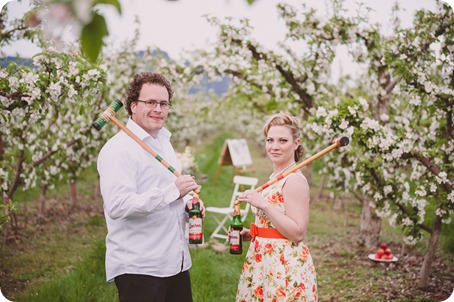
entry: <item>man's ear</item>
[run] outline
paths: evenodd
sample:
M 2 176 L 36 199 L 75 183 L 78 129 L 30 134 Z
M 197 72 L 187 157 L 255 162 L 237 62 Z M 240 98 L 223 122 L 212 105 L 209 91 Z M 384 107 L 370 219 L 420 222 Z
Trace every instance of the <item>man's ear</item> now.
M 130 106 L 132 114 L 135 114 L 137 103 L 138 102 L 132 102 Z

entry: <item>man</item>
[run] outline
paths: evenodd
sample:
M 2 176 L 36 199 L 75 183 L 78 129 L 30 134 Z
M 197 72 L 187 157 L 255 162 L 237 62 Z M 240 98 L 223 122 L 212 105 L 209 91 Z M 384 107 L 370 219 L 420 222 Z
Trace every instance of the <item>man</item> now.
M 185 230 L 188 216 L 187 211 L 192 207 L 191 198 L 188 193 L 199 187 L 191 175 L 183 175 L 178 178 L 122 131 L 109 140 L 100 151 L 98 162 L 98 169 L 108 233 L 106 239 L 106 275 L 108 282 L 116 281 L 120 302 L 159 301 L 192 301 L 192 294 L 189 273 L 191 262 Z M 126 126 L 142 140 L 160 155 L 176 169 L 181 169 L 170 141 L 171 134 L 164 126 L 171 104 L 173 92 L 167 79 L 160 74 L 147 72 L 135 75 L 129 87 L 126 108 L 130 116 Z M 202 214 L 205 208 L 201 202 Z

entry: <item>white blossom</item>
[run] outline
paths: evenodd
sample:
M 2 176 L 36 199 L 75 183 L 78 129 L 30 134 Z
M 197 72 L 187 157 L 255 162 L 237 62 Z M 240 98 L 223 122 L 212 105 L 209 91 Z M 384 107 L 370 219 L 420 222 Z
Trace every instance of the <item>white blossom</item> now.
M 61 86 L 59 82 L 55 82 L 57 83 L 50 83 L 49 87 L 48 87 L 47 91 L 50 95 L 52 99 L 57 100 L 61 93 Z
M 363 106 L 364 111 L 367 111 L 369 108 L 369 104 L 363 97 L 359 97 L 358 100 L 361 105 L 362 106 Z
M 389 115 L 388 115 L 384 113 L 380 115 L 380 120 L 382 121 L 386 121 L 384 122 L 389 121 Z
M 345 120 L 343 120 L 339 126 L 340 129 L 344 130 L 349 126 L 349 122 Z
M 18 78 L 13 76 L 11 76 L 8 78 L 10 89 L 14 91 L 14 90 L 18 89 L 20 83 L 19 82 Z
M 388 218 L 388 222 L 391 226 L 395 227 L 396 225 L 396 220 L 398 216 L 395 212 L 394 214 L 393 214 Z
M 454 191 L 451 191 L 448 195 L 448 200 L 452 203 L 454 203 Z
M 409 245 L 414 245 L 418 242 L 417 238 L 415 238 L 412 236 L 407 236 L 409 237 L 404 237 L 404 242 Z
M 384 185 L 383 192 L 385 195 L 386 196 L 390 193 L 392 192 L 392 187 L 390 185 L 386 185 L 385 187 Z
M 436 177 L 437 182 L 440 184 L 445 183 L 448 181 L 447 178 L 447 173 L 443 171 L 444 172 L 440 172 Z
M 415 194 L 422 197 L 422 196 L 426 196 L 427 194 L 425 188 L 422 186 L 418 186 L 416 190 L 415 189 Z
M 363 120 L 363 121 L 360 126 L 360 128 L 367 130 L 367 129 L 371 129 L 375 131 L 377 131 L 380 129 L 380 125 L 379 125 L 378 121 L 371 119 L 367 117 Z
M 316 117 L 318 118 L 327 116 L 327 112 L 325 108 L 323 107 L 319 107 L 317 108 Z

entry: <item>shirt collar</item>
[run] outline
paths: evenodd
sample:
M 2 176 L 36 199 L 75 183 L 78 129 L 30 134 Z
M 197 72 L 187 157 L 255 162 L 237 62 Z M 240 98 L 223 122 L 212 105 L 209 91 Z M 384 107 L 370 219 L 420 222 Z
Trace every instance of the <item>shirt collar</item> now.
M 150 135 L 142 128 L 130 118 L 129 117 L 126 127 L 134 133 L 139 139 L 143 141 L 144 139 L 148 138 L 155 139 Z M 161 138 L 170 139 L 171 135 L 170 131 L 164 127 L 163 126 L 158 133 L 158 139 Z

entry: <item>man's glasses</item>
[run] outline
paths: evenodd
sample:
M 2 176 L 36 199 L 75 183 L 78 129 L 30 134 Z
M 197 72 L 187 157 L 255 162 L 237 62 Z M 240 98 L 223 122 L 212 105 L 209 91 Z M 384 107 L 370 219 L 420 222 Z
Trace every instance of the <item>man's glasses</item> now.
M 161 109 L 167 109 L 172 106 L 171 105 L 169 102 L 165 101 L 157 102 L 159 101 L 150 100 L 146 101 L 140 100 L 136 100 L 145 104 L 146 106 L 147 107 L 152 109 L 156 108 L 159 103 Z

